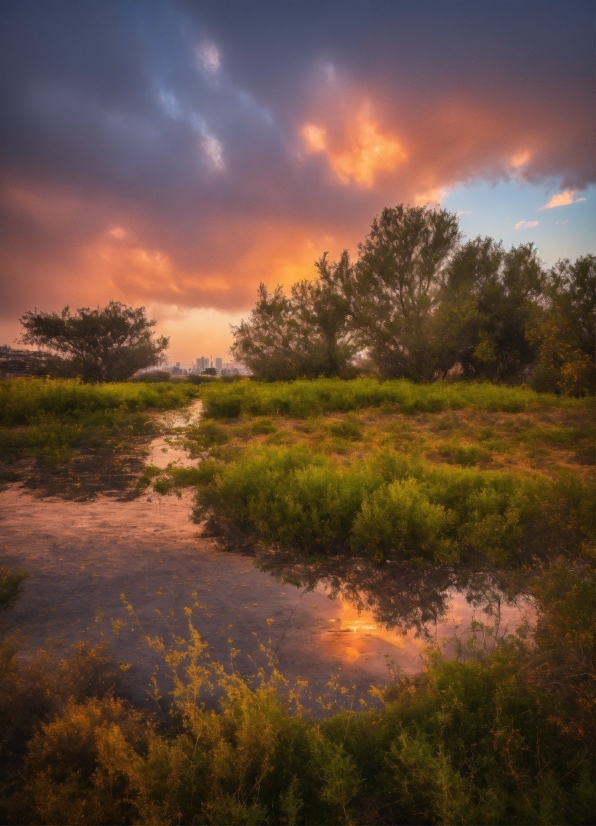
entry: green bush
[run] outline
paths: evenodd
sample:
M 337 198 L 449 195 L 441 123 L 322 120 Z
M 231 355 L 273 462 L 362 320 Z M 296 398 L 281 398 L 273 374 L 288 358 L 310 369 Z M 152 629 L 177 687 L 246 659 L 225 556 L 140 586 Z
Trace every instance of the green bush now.
M 457 545 L 449 537 L 454 516 L 441 505 L 431 503 L 422 486 L 414 479 L 394 482 L 379 489 L 362 502 L 361 508 L 353 524 L 351 535 L 351 547 L 356 551 L 360 551 L 378 561 L 391 557 L 411 560 L 458 561 Z
M 86 385 L 74 380 L 53 380 L 33 378 L 0 381 L 0 456 L 12 461 L 22 456 L 32 456 L 46 465 L 57 465 L 69 461 L 73 447 L 82 447 L 92 451 L 108 447 L 118 452 L 128 448 L 131 439 L 149 435 L 153 432 L 152 422 L 146 414 L 147 410 L 167 410 L 186 405 L 198 393 L 191 385 L 164 383 L 147 384 L 133 383 Z
M 467 467 L 476 465 L 490 461 L 491 457 L 490 451 L 479 445 L 463 445 L 456 442 L 449 442 L 443 444 L 438 447 L 438 451 L 441 456 L 450 461 Z
M 246 534 L 257 540 L 311 553 L 332 553 L 350 550 L 380 560 L 387 558 L 414 559 L 424 563 L 454 561 L 480 553 L 499 565 L 518 565 L 563 543 L 571 554 L 578 544 L 594 535 L 590 488 L 573 477 L 563 476 L 552 482 L 542 476 L 435 465 L 389 451 L 381 451 L 364 460 L 344 465 L 300 447 L 286 448 L 265 446 L 247 449 L 232 461 L 213 466 L 211 481 L 200 487 L 199 496 L 204 511 L 211 510 L 221 530 Z M 540 545 L 546 534 L 547 546 Z
M 0 424 L 9 427 L 19 425 L 29 425 L 48 415 L 63 419 L 79 420 L 91 413 L 122 408 L 128 411 L 138 411 L 150 408 L 159 409 L 174 409 L 187 403 L 197 392 L 191 385 L 166 383 L 145 384 L 139 383 L 128 383 L 93 385 L 82 384 L 75 380 L 55 380 L 31 378 L 0 380 Z
M 329 424 L 329 430 L 332 435 L 336 437 L 353 441 L 357 441 L 361 439 L 363 434 L 362 428 L 358 420 L 349 418 L 339 422 L 333 422 Z
M 209 420 L 203 419 L 198 426 L 187 430 L 187 438 L 194 444 L 203 449 L 226 443 L 231 439 L 226 429 L 216 422 Z

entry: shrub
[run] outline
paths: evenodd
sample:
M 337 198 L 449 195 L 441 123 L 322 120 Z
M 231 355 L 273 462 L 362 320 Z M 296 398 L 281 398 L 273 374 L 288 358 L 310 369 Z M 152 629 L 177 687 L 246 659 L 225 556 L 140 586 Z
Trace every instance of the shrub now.
M 519 565 L 563 547 L 572 555 L 581 542 L 593 537 L 594 523 L 589 487 L 570 476 L 550 481 L 541 476 L 501 471 L 486 471 L 432 464 L 389 451 L 380 451 L 365 460 L 344 465 L 300 447 L 287 448 L 265 446 L 248 449 L 227 464 L 214 464 L 207 480 L 198 493 L 204 511 L 211 510 L 220 529 L 236 536 L 239 532 L 257 540 L 311 553 L 357 552 L 381 561 L 386 558 L 415 559 L 423 563 L 456 562 L 479 554 L 499 565 Z
M 370 556 L 376 561 L 382 561 L 388 557 L 396 557 L 409 560 L 456 561 L 458 557 L 457 548 L 453 540 L 448 538 L 453 519 L 443 506 L 431 503 L 420 484 L 414 478 L 403 481 L 397 481 L 373 492 L 362 504 L 351 531 L 351 547 Z
M 24 378 L 0 381 L 0 445 L 0 454 L 12 461 L 22 456 L 32 456 L 45 465 L 57 465 L 69 461 L 73 447 L 83 447 L 92 451 L 107 448 L 120 452 L 130 444 L 130 439 L 152 433 L 152 422 L 146 414 L 148 410 L 167 410 L 186 405 L 198 392 L 190 385 L 167 383 L 143 384 L 139 383 L 84 385 L 76 381 Z

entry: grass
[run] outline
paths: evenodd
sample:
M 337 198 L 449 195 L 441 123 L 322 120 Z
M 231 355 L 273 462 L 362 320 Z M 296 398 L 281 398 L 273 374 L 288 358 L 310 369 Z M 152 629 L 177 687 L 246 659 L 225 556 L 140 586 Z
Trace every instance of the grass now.
M 247 539 L 306 554 L 356 554 L 381 562 L 388 559 L 407 560 L 415 564 L 458 564 L 480 558 L 499 566 L 521 567 L 562 549 L 571 554 L 594 536 L 592 498 L 594 430 L 590 400 L 568 400 L 523 389 L 481 384 L 444 384 L 425 386 L 361 379 L 351 382 L 328 380 L 272 384 L 249 382 L 208 386 L 200 391 L 206 414 L 198 426 L 187 430 L 187 447 L 205 460 L 195 472 L 160 473 L 154 488 L 164 494 L 184 484 L 198 486 L 198 514 L 210 517 L 209 530 L 235 541 Z
M 0 481 L 46 479 L 48 473 L 68 473 L 72 476 L 96 475 L 109 471 L 115 480 L 128 455 L 138 453 L 139 445 L 151 436 L 155 430 L 152 413 L 184 406 L 198 394 L 196 388 L 187 383 L 130 383 L 95 385 L 85 385 L 75 381 L 27 378 L 0 381 Z
M 508 412 L 513 413 L 548 407 L 571 409 L 583 409 L 587 401 L 557 397 L 551 394 L 540 394 L 527 388 L 510 388 L 487 383 L 456 383 L 438 382 L 428 385 L 419 385 L 403 380 L 381 382 L 371 378 L 360 378 L 352 381 L 336 379 L 320 379 L 313 381 L 276 382 L 268 384 L 245 381 L 227 385 L 215 384 L 205 386 L 201 393 L 207 416 L 211 418 L 230 418 L 242 415 L 263 416 L 279 415 L 303 418 L 336 412 L 346 412 L 384 406 L 407 415 L 423 412 L 436 413 L 444 411 L 465 409 Z
M 115 410 L 142 411 L 149 409 L 167 410 L 179 407 L 198 394 L 193 385 L 182 383 L 125 383 L 90 385 L 73 380 L 60 380 L 21 378 L 0 381 L 0 425 L 6 427 L 24 426 L 36 423 L 41 417 L 48 416 L 79 421 L 92 414 Z

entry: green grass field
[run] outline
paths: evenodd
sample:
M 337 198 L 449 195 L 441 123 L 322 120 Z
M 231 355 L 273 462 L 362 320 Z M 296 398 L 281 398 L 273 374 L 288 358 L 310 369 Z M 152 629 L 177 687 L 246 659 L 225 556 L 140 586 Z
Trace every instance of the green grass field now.
M 156 384 L 130 383 L 99 385 L 85 385 L 73 380 L 54 380 L 25 378 L 0 381 L 0 482 L 32 479 L 32 474 L 41 480 L 73 471 L 73 463 L 85 464 L 85 473 L 93 464 L 111 468 L 116 476 L 122 458 L 138 452 L 139 445 L 155 433 L 154 413 L 185 406 L 198 393 L 192 385 L 184 383 L 162 383 Z
M 210 528 L 232 539 L 252 537 L 254 541 L 300 551 L 306 555 L 346 553 L 368 557 L 378 562 L 391 558 L 423 564 L 456 563 L 482 558 L 496 565 L 521 567 L 562 549 L 571 556 L 594 536 L 592 497 L 594 453 L 593 400 L 565 399 L 524 389 L 482 384 L 438 384 L 427 386 L 359 379 L 349 382 L 332 380 L 271 384 L 244 382 L 232 385 L 212 384 L 201 389 L 205 418 L 186 434 L 189 449 L 206 460 L 194 470 L 173 470 L 169 475 L 153 471 L 155 490 L 165 493 L 177 485 L 198 485 L 199 512 L 211 518 Z M 149 484 L 153 472 L 148 468 L 143 481 Z

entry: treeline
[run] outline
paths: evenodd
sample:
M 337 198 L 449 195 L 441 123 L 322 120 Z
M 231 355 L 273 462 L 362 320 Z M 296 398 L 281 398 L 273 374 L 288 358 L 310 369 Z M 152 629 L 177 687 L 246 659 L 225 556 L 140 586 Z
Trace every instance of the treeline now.
M 384 378 L 404 378 L 417 382 L 428 382 L 455 373 L 465 378 L 509 382 L 530 379 L 537 390 L 576 395 L 594 393 L 594 344 L 595 334 L 596 256 L 590 254 L 545 270 L 530 242 L 505 250 L 501 243 L 487 237 L 463 242 L 457 216 L 443 209 L 401 206 L 386 209 L 373 221 L 369 235 L 359 246 L 355 262 L 345 250 L 337 262 L 329 261 L 326 252 L 317 263 L 318 278 L 295 283 L 287 296 L 280 286 L 271 292 L 261 283 L 257 301 L 248 319 L 233 329 L 232 355 L 251 369 L 255 377 L 264 380 L 290 380 L 302 377 L 350 377 L 359 372 L 373 372 Z

